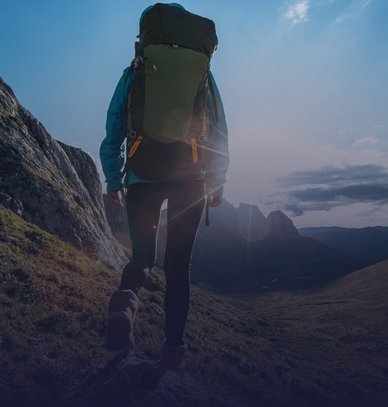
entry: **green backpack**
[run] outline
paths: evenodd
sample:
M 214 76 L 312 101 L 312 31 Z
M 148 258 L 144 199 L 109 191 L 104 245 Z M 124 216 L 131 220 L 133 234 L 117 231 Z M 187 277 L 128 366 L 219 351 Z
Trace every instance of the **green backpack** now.
M 150 181 L 185 181 L 201 178 L 206 166 L 207 122 L 208 95 L 211 94 L 215 103 L 214 91 L 209 78 L 210 59 L 217 46 L 217 39 L 214 22 L 177 7 L 158 3 L 145 13 L 140 26 L 139 42 L 135 44 L 136 54 L 132 66 L 136 73 L 128 98 L 128 109 L 127 138 L 128 142 L 127 165 L 137 176 Z

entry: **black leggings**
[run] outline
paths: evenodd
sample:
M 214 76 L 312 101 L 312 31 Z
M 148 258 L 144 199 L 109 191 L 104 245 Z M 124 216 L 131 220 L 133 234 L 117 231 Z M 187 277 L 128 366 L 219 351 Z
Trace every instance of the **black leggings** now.
M 193 181 L 184 183 L 140 183 L 131 185 L 128 190 L 126 200 L 129 228 L 132 244 L 132 259 L 123 270 L 120 287 L 122 289 L 131 289 L 136 292 L 144 283 L 155 261 L 156 247 L 156 236 L 161 207 L 164 200 L 168 199 L 167 220 L 167 242 L 164 263 L 164 268 L 166 279 L 166 288 L 164 305 L 165 311 L 165 331 L 167 345 L 179 345 L 183 343 L 183 334 L 189 308 L 190 290 L 190 262 L 192 250 L 205 202 L 204 193 L 204 184 L 200 181 Z

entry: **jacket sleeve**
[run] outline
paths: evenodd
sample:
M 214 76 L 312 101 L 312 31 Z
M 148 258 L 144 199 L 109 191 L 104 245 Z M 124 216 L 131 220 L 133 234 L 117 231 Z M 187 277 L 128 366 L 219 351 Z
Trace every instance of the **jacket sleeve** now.
M 120 189 L 122 186 L 121 170 L 124 164 L 124 157 L 121 153 L 121 147 L 126 137 L 127 117 L 127 97 L 135 74 L 133 69 L 129 67 L 124 72 L 117 85 L 109 106 L 107 114 L 106 127 L 106 136 L 102 142 L 100 148 L 100 158 L 104 174 L 106 178 L 107 188 L 108 191 Z
M 205 175 L 206 185 L 212 189 L 216 195 L 222 196 L 223 192 L 223 186 L 226 181 L 226 174 L 229 164 L 228 137 L 228 132 L 225 114 L 220 94 L 213 76 L 210 72 L 210 79 L 214 92 L 214 98 L 209 94 L 209 107 L 208 116 L 209 114 L 208 131 L 209 149 L 207 153 L 207 160 Z

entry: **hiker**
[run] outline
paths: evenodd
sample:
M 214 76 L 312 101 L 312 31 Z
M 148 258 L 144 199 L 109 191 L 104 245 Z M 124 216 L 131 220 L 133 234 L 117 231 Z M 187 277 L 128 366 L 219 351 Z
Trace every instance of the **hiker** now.
M 100 156 L 107 184 L 108 199 L 119 206 L 126 205 L 133 257 L 122 272 L 120 286 L 110 299 L 105 346 L 110 351 L 128 350 L 134 347 L 133 326 L 138 306 L 138 292 L 148 277 L 155 260 L 157 231 L 162 203 L 167 199 L 167 241 L 164 264 L 166 287 L 164 304 L 165 314 L 165 340 L 162 347 L 159 366 L 170 369 L 181 369 L 187 347 L 184 332 L 189 307 L 190 289 L 190 262 L 192 249 L 204 207 L 216 207 L 221 205 L 226 172 L 229 161 L 227 128 L 221 98 L 210 69 L 210 60 L 217 46 L 217 38 L 214 24 L 211 20 L 192 14 L 176 3 L 158 3 L 145 9 L 141 16 L 139 40 L 135 45 L 135 57 L 130 66 L 124 70 L 109 106 L 106 125 L 106 136 L 100 147 Z

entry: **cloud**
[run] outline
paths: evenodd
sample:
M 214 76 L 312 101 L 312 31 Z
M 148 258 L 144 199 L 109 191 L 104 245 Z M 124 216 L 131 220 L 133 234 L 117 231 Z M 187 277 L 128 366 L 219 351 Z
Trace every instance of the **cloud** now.
M 292 22 L 293 25 L 296 25 L 300 23 L 304 22 L 308 20 L 308 16 L 307 16 L 309 8 L 309 0 L 300 0 L 288 6 L 288 8 L 285 14 L 285 17 Z
M 310 202 L 315 202 L 336 203 L 344 200 L 341 198 L 346 198 L 360 202 L 383 201 L 388 201 L 388 185 L 375 184 L 365 185 L 353 185 L 337 188 L 308 188 L 290 192 L 292 196 L 301 201 Z
M 374 0 L 363 0 L 360 5 L 361 8 L 365 8 L 370 5 L 373 1 Z
M 296 205 L 292 204 L 288 204 L 283 208 L 287 211 L 293 212 L 294 216 L 302 216 L 304 213 L 303 209 L 302 209 Z
M 335 19 L 335 23 L 338 24 L 342 23 L 342 22 L 352 18 L 360 16 L 363 12 L 374 0 L 360 0 L 352 3 L 352 5 L 348 11 L 339 16 Z
M 303 171 L 291 173 L 289 176 L 277 179 L 279 184 L 284 187 L 297 187 L 310 185 L 343 186 L 353 183 L 367 183 L 372 181 L 387 182 L 388 184 L 388 170 L 379 165 L 373 164 L 368 164 L 364 165 L 347 165 L 343 167 L 327 166 L 321 167 L 320 169 L 311 171 Z
M 353 144 L 353 146 L 356 146 L 368 144 L 376 144 L 379 140 L 378 138 L 370 136 L 369 136 L 356 140 Z
M 278 184 L 286 190 L 281 195 L 276 197 L 277 202 L 282 201 L 284 210 L 292 212 L 296 216 L 301 216 L 307 211 L 312 211 L 321 210 L 328 211 L 336 207 L 350 205 L 357 203 L 373 203 L 380 206 L 388 203 L 388 169 L 378 165 L 370 164 L 368 165 L 349 165 L 342 167 L 327 166 L 317 170 L 291 173 L 288 177 L 284 177 L 278 180 Z

